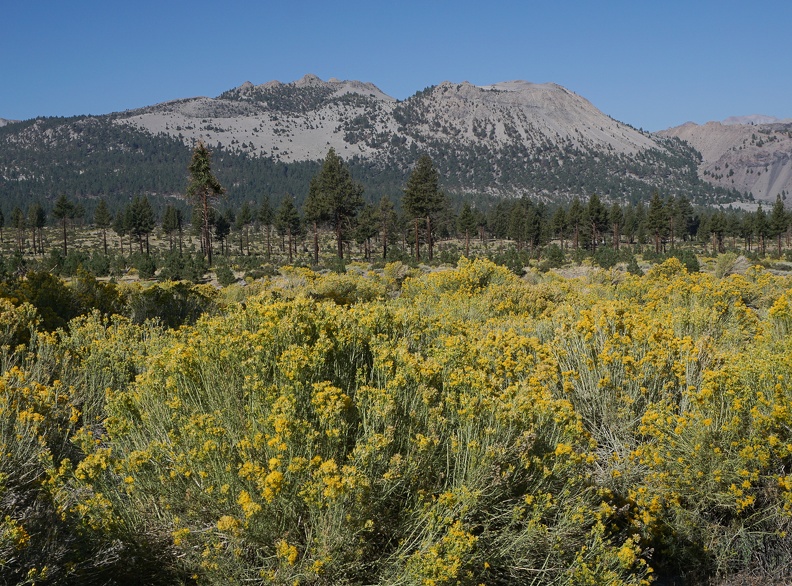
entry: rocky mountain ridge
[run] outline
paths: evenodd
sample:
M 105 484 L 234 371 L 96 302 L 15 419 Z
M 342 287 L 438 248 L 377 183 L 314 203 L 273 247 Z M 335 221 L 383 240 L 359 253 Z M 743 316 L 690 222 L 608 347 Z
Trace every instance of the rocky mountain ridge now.
M 723 122 L 710 122 L 700 125 L 691 122 L 657 133 L 662 136 L 678 138 L 687 142 L 702 154 L 702 159 L 698 171 L 701 178 L 717 186 L 752 194 L 757 201 L 774 202 L 778 195 L 785 199 L 792 191 L 792 121 L 788 120 L 764 123 L 770 117 L 758 116 L 733 117 Z
M 419 135 L 427 139 L 450 138 L 471 143 L 482 141 L 500 145 L 518 140 L 536 146 L 551 140 L 557 144 L 568 142 L 576 147 L 601 148 L 620 154 L 632 154 L 645 149 L 664 148 L 658 140 L 604 115 L 585 99 L 556 84 L 536 84 L 523 81 L 506 82 L 480 87 L 464 82 L 460 84 L 443 82 L 400 103 L 370 83 L 332 79 L 325 82 L 313 75 L 307 75 L 288 85 L 275 80 L 258 86 L 247 82 L 214 98 L 205 97 L 174 101 L 116 115 L 115 121 L 120 124 L 130 124 L 152 133 L 163 133 L 177 137 L 189 144 L 196 140 L 260 156 L 269 156 L 286 162 L 322 158 L 330 146 L 349 155 L 375 159 L 380 153 L 382 144 L 407 131 L 406 144 L 420 143 Z M 428 106 L 419 115 L 416 111 L 415 102 Z M 428 105 L 428 90 L 434 103 Z
M 23 121 L 0 129 L 0 192 L 18 197 L 52 197 L 53 190 L 67 190 L 90 197 L 104 196 L 125 197 L 142 192 L 164 196 L 184 190 L 184 163 L 194 142 L 203 141 L 214 151 L 232 199 L 258 199 L 263 193 L 279 198 L 286 192 L 302 197 L 311 174 L 331 146 L 345 159 L 374 199 L 385 193 L 398 198 L 409 171 L 422 152 L 431 156 L 440 172 L 446 192 L 459 196 L 528 197 L 547 202 L 564 201 L 596 193 L 608 200 L 633 201 L 648 200 L 654 191 L 703 203 L 726 203 L 741 198 L 735 191 L 713 188 L 696 172 L 701 156 L 682 140 L 639 131 L 604 114 L 584 98 L 556 84 L 513 81 L 484 86 L 446 82 L 429 87 L 404 100 L 395 100 L 370 83 L 306 76 L 294 82 L 244 83 L 217 96 L 181 99 L 109 115 Z

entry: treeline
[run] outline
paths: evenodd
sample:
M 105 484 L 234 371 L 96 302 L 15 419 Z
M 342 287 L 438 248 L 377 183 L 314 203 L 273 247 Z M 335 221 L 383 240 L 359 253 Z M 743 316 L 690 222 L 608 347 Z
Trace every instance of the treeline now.
M 440 189 L 441 177 L 430 156 L 421 155 L 403 185 L 398 202 L 384 195 L 378 201 L 366 200 L 364 185 L 353 179 L 351 168 L 332 149 L 300 198 L 288 193 L 277 202 L 266 196 L 233 206 L 217 197 L 225 191 L 218 179 L 211 205 L 190 207 L 189 202 L 172 200 L 159 210 L 146 195 L 137 196 L 114 212 L 102 198 L 89 213 L 79 200 L 60 195 L 49 214 L 38 202 L 11 210 L 6 235 L 14 253 L 53 256 L 54 244 L 44 240 L 44 228 L 49 221 L 62 230 L 62 257 L 69 258 L 70 227 L 88 224 L 100 232 L 102 253 L 107 258 L 114 234 L 120 257 L 129 256 L 142 275 L 151 275 L 170 264 L 167 276 L 195 275 L 202 265 L 212 266 L 211 249 L 216 241 L 222 258 L 237 251 L 240 256 L 262 255 L 270 263 L 277 248 L 282 262 L 292 263 L 312 247 L 312 265 L 320 265 L 320 234 L 332 232 L 338 259 L 351 256 L 354 243 L 362 259 L 433 261 L 435 243 L 457 238 L 465 243 L 458 246 L 459 255 L 483 254 L 480 249 L 493 239 L 510 241 L 518 253 L 526 252 L 537 259 L 550 253 L 561 263 L 566 251 L 574 251 L 577 256 L 608 248 L 618 252 L 622 246 L 650 246 L 655 254 L 664 254 L 685 242 L 699 244 L 717 254 L 742 245 L 746 252 L 765 255 L 769 246 L 778 257 L 790 244 L 792 221 L 780 197 L 767 213 L 760 205 L 755 212 L 694 207 L 685 196 L 663 197 L 656 191 L 648 202 L 608 203 L 594 193 L 586 201 L 576 197 L 567 205 L 551 205 L 525 197 L 492 202 L 479 198 L 453 198 Z M 168 244 L 156 266 L 151 258 L 150 236 L 155 233 Z M 208 263 L 184 261 L 184 253 L 193 251 L 192 236 L 201 234 L 197 258 L 206 257 Z M 109 274 L 112 261 L 104 260 L 105 268 L 94 266 L 95 275 Z M 0 210 L 0 240 L 7 220 Z M 201 145 L 204 149 L 205 165 L 209 169 L 209 152 Z M 60 265 L 62 260 L 54 256 L 50 265 Z

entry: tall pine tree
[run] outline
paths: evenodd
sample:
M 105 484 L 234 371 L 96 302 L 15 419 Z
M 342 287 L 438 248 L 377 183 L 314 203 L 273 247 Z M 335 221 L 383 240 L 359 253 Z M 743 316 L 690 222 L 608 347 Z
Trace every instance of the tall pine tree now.
M 432 217 L 443 208 L 444 196 L 439 187 L 439 173 L 435 168 L 431 159 L 428 155 L 422 155 L 419 159 L 404 188 L 403 205 L 415 222 L 415 253 L 416 259 L 420 259 L 419 242 L 419 222 L 424 219 L 426 230 L 426 239 L 428 250 L 428 257 L 431 261 L 433 256 L 432 235 Z

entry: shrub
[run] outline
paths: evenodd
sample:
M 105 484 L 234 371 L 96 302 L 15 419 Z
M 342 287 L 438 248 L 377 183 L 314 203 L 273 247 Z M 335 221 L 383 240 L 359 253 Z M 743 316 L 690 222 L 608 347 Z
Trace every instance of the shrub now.
M 125 306 L 124 313 L 135 323 L 141 324 L 149 320 L 154 320 L 169 328 L 176 328 L 182 325 L 194 323 L 201 315 L 212 310 L 214 306 L 213 299 L 202 290 L 182 282 L 155 285 L 145 288 L 134 288 L 126 292 Z
M 614 248 L 607 246 L 601 246 L 596 251 L 593 256 L 594 263 L 604 269 L 609 269 L 615 266 L 619 260 L 619 253 Z
M 233 271 L 230 266 L 226 263 L 222 263 L 215 268 L 215 273 L 218 281 L 220 285 L 224 287 L 236 283 L 237 279 Z

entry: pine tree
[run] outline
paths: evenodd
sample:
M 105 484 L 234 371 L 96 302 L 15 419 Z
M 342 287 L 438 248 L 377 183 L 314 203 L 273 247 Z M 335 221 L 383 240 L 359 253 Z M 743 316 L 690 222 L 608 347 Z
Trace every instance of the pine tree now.
M 771 234 L 777 238 L 777 253 L 780 258 L 782 251 L 782 240 L 788 225 L 788 217 L 784 207 L 784 203 L 779 194 L 771 212 L 769 221 Z
M 117 213 L 113 222 L 113 231 L 118 235 L 119 239 L 119 244 L 122 257 L 124 253 L 124 237 L 128 232 L 127 224 L 126 219 L 124 213 Z M 131 243 L 130 245 L 130 254 L 131 252 Z
M 144 251 L 144 240 L 145 242 L 145 253 L 149 255 L 149 237 L 156 225 L 156 220 L 153 209 L 147 197 L 136 196 L 128 209 L 127 216 L 128 223 L 127 228 L 129 233 L 137 238 L 139 244 L 141 255 Z
M 709 231 L 712 236 L 713 254 L 716 254 L 725 252 L 724 244 L 724 236 L 726 228 L 726 217 L 723 210 L 719 210 L 710 216 L 709 227 Z
M 306 222 L 311 224 L 313 233 L 313 248 L 314 264 L 318 266 L 319 260 L 319 235 L 318 237 L 319 224 L 326 222 L 330 218 L 329 210 L 319 184 L 318 174 L 312 178 L 310 183 L 309 192 L 303 207 L 303 217 Z
M 760 203 L 754 215 L 754 230 L 759 242 L 760 250 L 760 255 L 765 255 L 766 249 L 766 238 L 769 232 L 769 225 L 766 212 L 765 213 Z
M 17 251 L 24 252 L 25 235 L 26 225 L 26 220 L 24 212 L 17 206 L 12 210 L 11 217 L 11 225 L 16 229 L 16 243 Z
M 556 210 L 551 220 L 551 229 L 554 237 L 558 238 L 560 241 L 562 251 L 565 249 L 565 233 L 567 226 L 567 217 L 566 210 L 560 205 Z
M 177 211 L 175 207 L 169 204 L 164 211 L 161 225 L 162 231 L 169 238 L 169 250 L 173 250 L 174 247 L 173 242 L 173 234 L 177 229 Z
M 298 210 L 294 204 L 293 196 L 285 196 L 275 215 L 274 220 L 275 226 L 282 238 L 288 235 L 288 260 L 291 265 L 293 259 L 292 253 L 293 251 L 293 237 L 300 232 L 301 221 Z
M 247 252 L 250 256 L 250 247 L 248 230 L 250 225 L 253 221 L 253 214 L 249 204 L 246 200 L 242 205 L 236 219 L 235 225 L 237 230 L 240 232 L 240 255 L 243 254 L 243 232 L 244 234 L 244 240 L 247 246 Z
M 63 232 L 63 246 L 64 256 L 68 255 L 67 246 L 67 221 L 75 217 L 75 204 L 69 200 L 65 194 L 62 194 L 57 200 L 53 209 L 53 216 L 62 222 Z
M 585 213 L 586 222 L 589 233 L 592 250 L 596 250 L 598 243 L 607 229 L 608 225 L 608 213 L 607 209 L 596 194 L 591 194 Z
M 620 205 L 615 201 L 611 206 L 609 214 L 612 231 L 612 244 L 614 249 L 618 251 L 620 247 L 621 235 L 622 228 L 624 227 L 624 214 Z
M 658 192 L 655 191 L 650 201 L 649 208 L 646 218 L 645 224 L 647 229 L 653 236 L 655 247 L 655 252 L 660 254 L 662 247 L 662 241 L 666 231 L 668 224 L 667 210 Z
M 388 244 L 392 239 L 396 237 L 396 233 L 398 229 L 398 216 L 395 210 L 394 206 L 389 197 L 383 196 L 380 201 L 378 213 L 379 225 L 382 241 L 382 256 L 383 260 L 387 260 Z
M 102 231 L 104 255 L 107 255 L 107 238 L 106 234 L 107 230 L 112 224 L 112 217 L 110 213 L 105 200 L 101 199 L 94 212 L 93 223 L 96 227 Z
M 420 259 L 418 223 L 421 219 L 425 220 L 426 230 L 426 240 L 428 248 L 428 257 L 431 261 L 433 257 L 432 234 L 432 216 L 443 208 L 444 195 L 439 188 L 439 173 L 435 168 L 431 159 L 428 155 L 422 155 L 419 159 L 407 182 L 404 191 L 403 204 L 405 208 L 415 221 L 415 253 L 416 259 Z
M 312 178 L 306 203 L 306 211 L 311 217 L 310 221 L 314 223 L 315 245 L 315 259 L 318 263 L 317 224 L 321 222 L 328 221 L 335 231 L 337 243 L 337 253 L 339 258 L 343 258 L 343 246 L 346 232 L 352 228 L 358 211 L 363 205 L 363 186 L 353 180 L 350 172 L 332 147 L 328 152 L 322 167 L 318 174 Z
M 469 245 L 470 239 L 470 233 L 476 230 L 477 226 L 477 218 L 470 204 L 466 201 L 463 206 L 457 221 L 457 226 L 459 231 L 464 234 L 465 240 L 465 256 L 470 257 L 470 249 Z
M 367 261 L 370 260 L 371 254 L 370 240 L 377 235 L 379 222 L 380 224 L 378 209 L 369 204 L 364 204 L 357 217 L 357 224 L 355 230 L 355 241 L 363 246 L 364 256 Z
M 203 143 L 199 142 L 193 150 L 192 159 L 189 166 L 190 178 L 187 189 L 187 196 L 198 204 L 202 211 L 202 223 L 201 240 L 210 267 L 212 263 L 211 236 L 209 220 L 210 216 L 210 199 L 222 195 L 225 191 L 211 171 L 211 157 L 210 153 Z
M 265 195 L 259 208 L 257 214 L 258 219 L 266 231 L 266 241 L 267 259 L 269 260 L 271 256 L 271 228 L 273 223 L 274 213 L 269 201 L 269 197 Z
M 31 205 L 28 211 L 28 223 L 31 228 L 32 232 L 33 254 L 38 252 L 43 255 L 43 229 L 46 224 L 46 214 L 43 208 L 39 203 L 36 203 Z
M 507 235 L 511 239 L 515 241 L 518 251 L 521 251 L 525 235 L 525 228 L 527 220 L 526 207 L 520 202 L 515 202 L 512 206 L 510 211 Z
M 573 241 L 573 246 L 576 251 L 579 248 L 580 236 L 580 230 L 583 223 L 584 215 L 584 209 L 578 197 L 574 197 L 567 214 L 567 226 L 571 230 Z
M 227 210 L 225 214 L 216 214 L 214 218 L 214 238 L 221 244 L 221 255 L 227 255 L 226 242 L 231 231 L 231 227 L 233 220 Z

